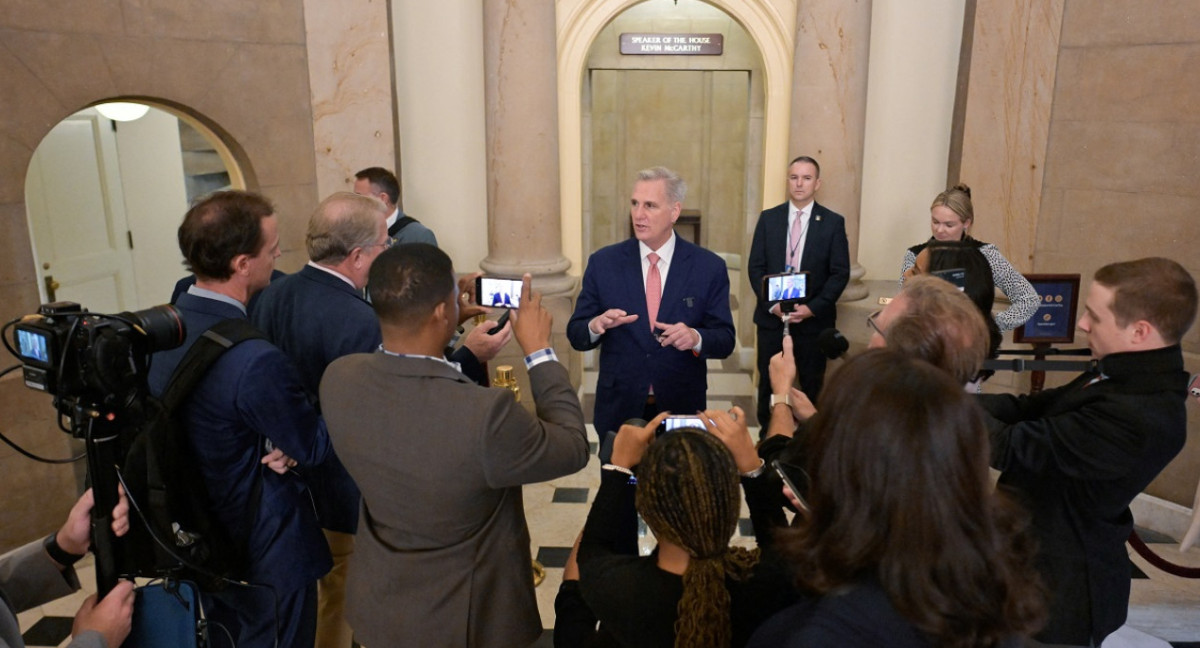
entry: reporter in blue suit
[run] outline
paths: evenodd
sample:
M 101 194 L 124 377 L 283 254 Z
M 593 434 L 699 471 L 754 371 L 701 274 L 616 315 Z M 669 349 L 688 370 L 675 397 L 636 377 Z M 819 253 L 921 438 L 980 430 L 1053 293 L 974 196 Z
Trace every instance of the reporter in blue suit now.
M 228 631 L 211 630 L 213 647 L 260 648 L 313 645 L 318 580 L 333 564 L 304 481 L 279 462 L 280 453 L 288 457 L 287 464 L 309 467 L 322 463 L 331 452 L 326 427 L 307 398 L 296 368 L 282 351 L 263 339 L 250 339 L 231 348 L 216 361 L 180 408 L 190 447 L 201 474 L 213 514 L 245 552 L 249 563 L 246 580 L 270 589 L 234 587 L 203 595 L 210 626 L 219 625 Z M 179 230 L 180 250 L 198 281 L 176 303 L 188 334 L 183 346 L 154 354 L 148 378 L 151 393 L 161 395 L 176 367 L 199 336 L 222 320 L 245 317 L 248 298 L 268 285 L 279 250 L 278 223 L 271 204 L 259 195 L 239 190 L 213 193 L 188 211 Z M 265 442 L 270 441 L 275 450 L 267 454 Z
M 566 329 L 572 346 L 579 351 L 600 347 L 599 373 L 593 422 L 601 438 L 630 418 L 651 417 L 660 410 L 687 415 L 706 408 L 706 360 L 726 358 L 734 347 L 734 328 L 730 310 L 729 283 L 725 263 L 718 255 L 677 237 L 672 228 L 680 214 L 687 185 L 677 174 L 660 166 L 638 172 L 632 195 L 631 218 L 636 237 L 598 250 L 589 258 L 575 310 Z M 656 272 L 661 279 L 661 296 L 657 317 L 650 319 L 647 302 L 647 280 Z M 648 258 L 652 253 L 658 258 L 654 269 Z

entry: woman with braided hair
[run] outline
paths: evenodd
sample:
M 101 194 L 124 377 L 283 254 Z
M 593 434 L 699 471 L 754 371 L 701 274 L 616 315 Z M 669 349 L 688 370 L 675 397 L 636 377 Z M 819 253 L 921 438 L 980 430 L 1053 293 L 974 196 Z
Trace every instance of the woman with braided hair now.
M 731 418 L 743 417 L 738 407 L 732 413 L 705 411 L 712 433 L 690 427 L 654 436 L 662 415 L 644 427 L 624 425 L 616 436 L 611 463 L 604 468 L 600 488 L 584 528 L 578 551 L 581 593 L 601 625 L 592 645 L 706 648 L 741 646 L 762 621 L 794 600 L 789 576 L 776 561 L 760 559 L 759 551 L 728 546 L 737 526 L 740 509 L 739 480 L 749 489 L 762 486 L 762 466 L 744 426 L 727 425 Z M 634 513 L 634 504 L 659 542 L 651 556 L 639 557 L 621 533 Z M 736 461 L 727 444 L 745 448 Z

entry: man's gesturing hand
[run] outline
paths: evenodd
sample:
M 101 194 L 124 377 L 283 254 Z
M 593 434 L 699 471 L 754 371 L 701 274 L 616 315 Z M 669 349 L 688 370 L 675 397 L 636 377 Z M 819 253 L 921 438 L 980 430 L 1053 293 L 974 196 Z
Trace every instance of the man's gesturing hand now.
M 601 335 L 611 328 L 615 328 L 636 321 L 639 315 L 633 314 L 627 314 L 626 311 L 619 309 L 610 309 L 590 320 L 588 326 L 590 331 L 596 335 Z

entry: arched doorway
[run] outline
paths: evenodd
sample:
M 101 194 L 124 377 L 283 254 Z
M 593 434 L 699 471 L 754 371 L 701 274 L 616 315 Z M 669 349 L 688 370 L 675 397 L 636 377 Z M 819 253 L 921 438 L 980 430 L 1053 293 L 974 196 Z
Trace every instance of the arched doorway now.
M 219 136 L 198 119 L 178 109 L 140 101 L 143 113 L 129 121 L 108 111 L 109 104 L 101 103 L 69 115 L 45 136 L 32 157 L 25 181 L 26 208 L 41 301 L 74 301 L 95 312 L 116 312 L 143 308 L 169 300 L 174 282 L 184 274 L 176 238 L 177 227 L 190 202 L 197 196 L 222 188 L 245 188 L 244 174 Z

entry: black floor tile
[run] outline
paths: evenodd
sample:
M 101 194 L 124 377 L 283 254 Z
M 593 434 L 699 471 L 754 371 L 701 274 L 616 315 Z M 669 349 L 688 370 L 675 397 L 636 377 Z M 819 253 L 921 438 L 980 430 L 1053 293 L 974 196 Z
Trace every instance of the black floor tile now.
M 579 488 L 555 487 L 552 499 L 552 503 L 587 503 L 589 491 L 589 488 Z
M 73 622 L 72 618 L 67 617 L 47 616 L 39 620 L 22 635 L 26 646 L 56 646 L 70 636 Z
M 563 547 L 543 546 L 538 549 L 536 560 L 547 568 L 563 568 L 566 563 L 572 548 L 573 547 Z

